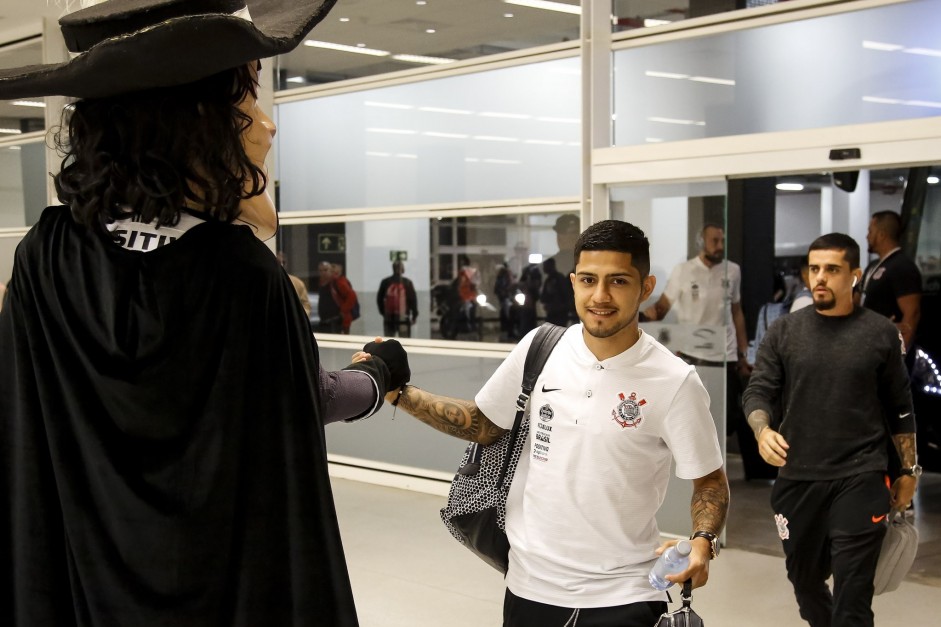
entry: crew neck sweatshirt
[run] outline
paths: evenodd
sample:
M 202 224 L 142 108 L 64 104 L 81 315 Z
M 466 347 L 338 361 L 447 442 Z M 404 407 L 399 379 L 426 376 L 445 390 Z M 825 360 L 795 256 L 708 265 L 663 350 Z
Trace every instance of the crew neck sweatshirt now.
M 779 470 L 779 477 L 794 480 L 829 480 L 847 477 L 861 472 L 887 469 L 886 420 L 892 434 L 913 433 L 915 429 L 908 375 L 903 360 L 900 336 L 895 326 L 884 317 L 859 307 L 847 316 L 826 316 L 809 307 L 776 319 L 758 350 L 755 367 L 743 398 L 743 407 L 747 415 L 759 408 L 771 413 L 776 400 L 781 401 L 782 417 L 780 424 L 773 426 L 789 444 L 786 465 Z

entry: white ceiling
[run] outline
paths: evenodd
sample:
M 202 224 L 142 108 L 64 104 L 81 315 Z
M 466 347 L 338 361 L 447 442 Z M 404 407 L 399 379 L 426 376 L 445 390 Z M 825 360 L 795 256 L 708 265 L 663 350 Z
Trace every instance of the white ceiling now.
M 340 0 L 329 15 L 308 38 L 354 46 L 360 45 L 390 52 L 388 57 L 375 57 L 303 46 L 280 59 L 282 79 L 301 76 L 313 84 L 414 68 L 424 65 L 392 60 L 390 55 L 409 54 L 464 59 L 576 39 L 579 32 L 579 15 L 513 5 L 500 0 L 425 0 L 423 5 L 414 0 Z M 0 67 L 13 67 L 42 62 L 39 45 L 25 46 L 14 43 L 40 34 L 43 18 L 57 19 L 66 12 L 79 8 L 79 0 L 3 0 L 0 10 Z M 690 0 L 615 0 L 612 4 L 624 23 L 639 24 L 646 16 L 675 20 L 687 17 Z M 8 124 L 11 118 L 42 117 L 42 109 L 23 110 L 0 102 L 0 126 Z M 563 4 L 578 5 L 580 0 L 555 0 Z M 291 87 L 304 85 L 294 82 Z

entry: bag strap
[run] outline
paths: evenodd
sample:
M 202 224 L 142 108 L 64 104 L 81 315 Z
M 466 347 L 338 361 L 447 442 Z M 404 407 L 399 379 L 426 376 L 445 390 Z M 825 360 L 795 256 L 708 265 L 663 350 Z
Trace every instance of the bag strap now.
M 684 608 L 691 608 L 692 594 L 691 579 L 687 579 L 684 583 L 681 593 L 682 604 Z
M 508 445 L 508 452 L 504 459 L 497 483 L 498 490 L 503 487 L 512 452 L 519 437 L 523 417 L 531 394 L 534 388 L 536 381 L 551 353 L 567 328 L 549 323 L 544 323 L 537 331 L 526 356 L 520 394 L 517 400 L 516 406 L 517 410 Z

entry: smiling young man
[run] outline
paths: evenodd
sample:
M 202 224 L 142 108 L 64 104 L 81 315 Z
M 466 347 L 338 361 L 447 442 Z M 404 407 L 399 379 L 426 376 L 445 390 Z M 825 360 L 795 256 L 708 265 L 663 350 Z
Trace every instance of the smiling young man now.
M 672 460 L 676 460 L 676 475 L 694 482 L 691 512 L 694 547 L 688 570 L 669 578 L 678 582 L 692 577 L 694 586 L 706 584 L 709 560 L 719 551 L 716 539 L 724 524 L 730 497 L 707 393 L 694 369 L 638 328 L 638 310 L 654 289 L 655 278 L 649 275 L 649 243 L 641 230 L 622 221 L 607 220 L 593 225 L 580 235 L 575 247 L 575 272 L 570 275 L 580 323 L 567 329 L 537 380 L 530 402 L 534 417 L 508 498 L 506 528 L 511 546 L 504 611 L 505 627 L 562 627 L 566 625 L 650 627 L 666 608 L 666 594 L 651 588 L 646 577 L 657 556 L 659 537 L 655 516 L 666 493 Z M 535 331 L 526 335 L 472 401 L 443 397 L 408 385 L 397 405 L 431 426 L 455 437 L 490 444 L 512 426 L 525 358 Z
M 788 576 L 793 585 L 802 617 L 813 627 L 864 627 L 874 625 L 871 605 L 875 567 L 886 530 L 886 514 L 893 508 L 904 510 L 911 501 L 921 469 L 915 458 L 915 425 L 900 333 L 886 317 L 854 305 L 853 289 L 860 280 L 859 247 L 853 239 L 839 232 L 818 237 L 811 245 L 808 253 L 809 279 L 814 305 L 780 318 L 772 324 L 758 351 L 756 364 L 743 401 L 763 459 L 780 469 L 770 500 L 785 553 Z M 902 464 L 902 475 L 887 488 L 887 421 Z M 771 426 L 771 407 L 779 400 L 783 411 L 780 425 Z M 832 594 L 825 581 L 832 573 L 835 582 Z

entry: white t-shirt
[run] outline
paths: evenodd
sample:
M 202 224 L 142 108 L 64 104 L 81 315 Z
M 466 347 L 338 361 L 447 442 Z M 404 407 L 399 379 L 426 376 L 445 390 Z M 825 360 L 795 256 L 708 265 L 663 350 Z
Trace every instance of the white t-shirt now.
M 604 607 L 642 601 L 665 600 L 666 595 L 650 587 L 647 578 L 660 537 L 655 516 L 665 497 L 673 458 L 679 478 L 692 479 L 706 475 L 723 465 L 716 430 L 709 409 L 709 397 L 695 370 L 644 332 L 629 350 L 604 361 L 597 360 L 584 343 L 581 323 L 567 329 L 536 382 L 530 402 L 531 426 L 507 502 L 507 531 L 511 546 L 507 586 L 516 596 L 563 607 Z M 492 422 L 506 429 L 512 428 L 526 354 L 535 331 L 529 332 L 475 397 L 477 406 Z
M 192 227 L 205 223 L 203 219 L 191 215 L 185 211 L 181 211 L 179 223 L 174 226 L 157 226 L 152 223 L 142 223 L 135 217 L 119 220 L 107 225 L 107 229 L 117 237 L 117 243 L 122 247 L 128 250 L 144 252 L 151 252 L 176 240 Z
M 711 341 L 708 333 L 694 334 L 696 341 L 679 348 L 682 352 L 700 359 L 719 362 L 726 360 L 737 362 L 737 339 L 731 313 L 731 304 L 741 302 L 741 270 L 737 263 L 726 261 L 709 268 L 697 256 L 673 268 L 663 295 L 671 302 L 671 309 L 676 310 L 679 323 L 711 327 L 726 327 L 726 344 L 724 350 L 720 342 Z

